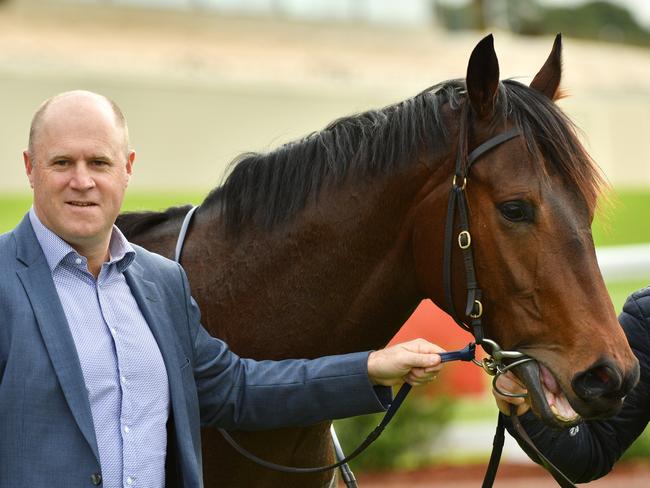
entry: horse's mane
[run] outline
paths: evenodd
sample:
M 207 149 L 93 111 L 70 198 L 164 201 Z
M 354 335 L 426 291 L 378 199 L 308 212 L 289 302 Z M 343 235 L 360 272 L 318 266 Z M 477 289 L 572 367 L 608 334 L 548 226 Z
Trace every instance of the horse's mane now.
M 217 202 L 224 215 L 227 231 L 236 234 L 252 222 L 268 230 L 289 219 L 304 207 L 310 198 L 316 198 L 325 184 L 338 184 L 347 178 L 362 179 L 380 174 L 390 174 L 408 164 L 420 153 L 439 145 L 448 135 L 442 119 L 442 108 L 448 101 L 454 109 L 459 107 L 464 83 L 458 79 L 431 87 L 414 97 L 382 109 L 369 111 L 336 120 L 320 131 L 312 133 L 301 139 L 284 145 L 267 154 L 249 153 L 242 155 L 230 164 L 232 170 L 222 186 L 215 189 L 209 194 L 203 205 L 209 207 Z
M 159 225 L 177 218 L 182 218 L 190 209 L 191 205 L 173 207 L 161 212 L 152 211 L 130 212 L 126 212 L 119 215 L 117 219 L 116 224 L 126 237 L 130 239 L 134 236 L 142 234 Z
M 321 131 L 312 133 L 300 140 L 286 144 L 266 154 L 246 153 L 230 163 L 232 170 L 223 185 L 213 190 L 200 206 L 204 209 L 215 209 L 223 214 L 227 231 L 235 235 L 248 226 L 255 225 L 268 230 L 289 219 L 306 206 L 310 198 L 315 200 L 325 184 L 338 184 L 350 177 L 359 178 L 395 172 L 416 159 L 418 155 L 448 141 L 442 114 L 445 105 L 469 118 L 472 111 L 462 109 L 467 100 L 464 80 L 451 80 L 429 88 L 412 98 L 390 106 L 338 119 Z M 529 151 L 535 160 L 546 160 L 583 198 L 590 210 L 594 210 L 603 180 L 599 171 L 579 141 L 573 123 L 544 95 L 514 80 L 506 80 L 499 84 L 499 105 L 503 113 L 496 120 L 508 120 L 521 130 L 527 142 Z M 179 215 L 178 207 L 162 213 L 135 214 L 127 218 L 120 217 L 119 225 L 129 224 L 129 231 L 140 232 Z M 540 164 L 541 176 L 548 175 L 549 169 Z M 470 119 L 461 121 L 461 126 L 470 124 Z

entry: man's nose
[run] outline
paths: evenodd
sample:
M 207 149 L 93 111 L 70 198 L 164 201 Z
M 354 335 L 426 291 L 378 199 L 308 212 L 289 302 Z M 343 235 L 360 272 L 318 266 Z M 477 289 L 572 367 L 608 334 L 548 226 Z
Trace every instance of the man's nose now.
M 79 163 L 75 165 L 73 174 L 70 181 L 70 187 L 76 190 L 80 190 L 81 191 L 90 189 L 95 186 L 95 182 L 93 177 L 86 163 Z

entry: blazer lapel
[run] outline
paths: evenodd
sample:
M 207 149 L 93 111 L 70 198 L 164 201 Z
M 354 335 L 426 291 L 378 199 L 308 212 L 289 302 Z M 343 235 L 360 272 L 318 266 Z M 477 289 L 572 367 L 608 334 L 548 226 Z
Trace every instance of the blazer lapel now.
M 185 357 L 173 329 L 174 317 L 169 316 L 158 288 L 156 284 L 146 279 L 143 267 L 139 264 L 137 257 L 125 272 L 126 279 L 137 302 L 158 344 L 167 370 L 170 393 L 170 400 L 176 432 L 176 438 L 178 453 L 185 454 L 193 452 L 194 448 L 189 434 L 190 428 L 188 415 L 179 359 Z
M 17 270 L 17 274 L 24 287 L 33 309 L 36 320 L 66 400 L 80 429 L 98 461 L 99 456 L 89 400 L 75 345 L 52 278 L 51 272 L 27 216 L 15 230 L 17 249 L 17 259 L 26 266 Z

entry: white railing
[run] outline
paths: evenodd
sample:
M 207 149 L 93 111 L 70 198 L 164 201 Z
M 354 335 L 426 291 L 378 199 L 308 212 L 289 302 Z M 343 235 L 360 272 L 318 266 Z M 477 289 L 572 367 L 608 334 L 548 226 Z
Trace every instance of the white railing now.
M 650 285 L 650 243 L 641 244 L 607 247 L 601 247 L 596 250 L 598 262 L 604 278 L 607 282 L 612 282 L 629 280 L 634 279 L 647 279 Z

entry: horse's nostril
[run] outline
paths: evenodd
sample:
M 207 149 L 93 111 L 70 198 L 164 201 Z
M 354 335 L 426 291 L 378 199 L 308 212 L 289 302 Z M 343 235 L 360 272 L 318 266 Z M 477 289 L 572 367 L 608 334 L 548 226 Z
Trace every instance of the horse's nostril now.
M 576 393 L 584 400 L 591 400 L 603 397 L 608 398 L 621 398 L 626 392 L 623 391 L 623 376 L 618 368 L 605 361 L 576 376 L 573 382 L 573 386 Z
M 610 375 L 607 367 L 596 367 L 592 372 L 593 375 L 601 382 L 605 385 L 609 384 L 611 380 L 611 376 Z

